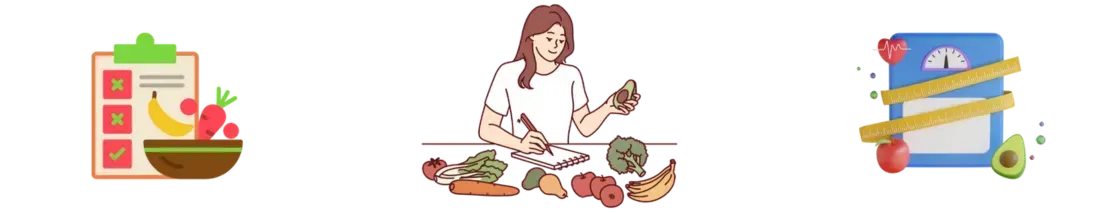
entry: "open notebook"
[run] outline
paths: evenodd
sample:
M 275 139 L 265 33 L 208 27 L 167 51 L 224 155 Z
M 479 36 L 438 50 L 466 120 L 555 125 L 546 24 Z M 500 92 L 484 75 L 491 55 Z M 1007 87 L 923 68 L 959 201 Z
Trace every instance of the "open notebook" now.
M 551 149 L 555 155 L 548 154 L 547 152 L 543 154 L 528 154 L 516 152 L 512 153 L 511 157 L 543 167 L 554 170 L 558 170 L 587 161 L 591 158 L 589 155 L 571 150 L 562 148 L 558 146 L 552 146 Z

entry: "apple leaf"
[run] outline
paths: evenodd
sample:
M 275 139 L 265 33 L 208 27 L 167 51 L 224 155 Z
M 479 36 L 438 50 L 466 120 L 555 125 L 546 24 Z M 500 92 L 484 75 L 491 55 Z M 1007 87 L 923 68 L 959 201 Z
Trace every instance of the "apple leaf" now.
M 889 139 L 882 139 L 878 140 L 875 144 L 875 146 L 878 146 L 882 144 L 890 144 L 891 142 L 891 140 Z

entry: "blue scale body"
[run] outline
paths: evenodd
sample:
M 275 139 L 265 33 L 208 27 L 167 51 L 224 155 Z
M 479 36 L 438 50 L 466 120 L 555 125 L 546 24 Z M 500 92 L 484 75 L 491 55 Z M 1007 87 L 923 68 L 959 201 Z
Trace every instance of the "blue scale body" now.
M 998 34 L 992 33 L 897 33 L 890 38 L 905 40 L 909 49 L 902 60 L 889 68 L 889 89 L 896 89 L 953 74 L 961 71 L 928 71 L 923 69 L 924 59 L 935 49 L 945 46 L 950 46 L 962 51 L 966 57 L 972 69 L 1004 60 L 1003 40 Z M 908 167 L 989 167 L 994 152 L 1001 144 L 1003 140 L 1003 111 L 991 114 L 990 141 L 985 142 L 990 144 L 989 149 L 984 153 L 933 154 L 917 153 L 912 153 Z M 967 97 L 990 98 L 1002 95 L 1004 91 L 1004 81 L 1002 77 L 967 87 L 932 96 L 930 97 Z M 903 117 L 903 103 L 889 105 L 889 119 L 894 120 Z M 902 134 L 892 136 L 902 138 Z

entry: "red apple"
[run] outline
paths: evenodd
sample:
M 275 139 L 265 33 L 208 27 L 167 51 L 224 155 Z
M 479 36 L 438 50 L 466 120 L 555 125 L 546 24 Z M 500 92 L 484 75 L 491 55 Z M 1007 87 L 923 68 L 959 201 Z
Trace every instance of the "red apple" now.
M 601 201 L 604 206 L 609 208 L 613 208 L 619 206 L 623 201 L 624 195 L 623 191 L 619 186 L 615 185 L 606 185 L 600 192 Z
M 594 173 L 590 172 L 579 174 L 573 177 L 571 186 L 572 184 L 573 191 L 577 196 L 582 197 L 587 197 L 592 196 L 592 191 L 590 187 L 592 182 L 595 177 Z
M 909 163 L 910 155 L 910 151 L 906 142 L 898 138 L 893 138 L 888 141 L 882 141 L 877 143 L 877 158 L 879 165 L 885 172 L 892 173 L 897 173 L 905 169 Z
M 613 179 L 613 177 L 609 176 L 601 176 L 590 180 L 590 192 L 595 198 L 595 200 L 599 200 L 598 195 L 602 195 L 602 189 L 606 188 L 606 186 L 610 186 L 610 184 L 617 184 L 617 179 Z

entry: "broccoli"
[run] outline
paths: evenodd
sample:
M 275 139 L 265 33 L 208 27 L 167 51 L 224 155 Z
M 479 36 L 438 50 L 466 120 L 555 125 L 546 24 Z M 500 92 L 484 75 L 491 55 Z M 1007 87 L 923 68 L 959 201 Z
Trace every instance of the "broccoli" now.
M 648 156 L 646 148 L 644 143 L 631 137 L 625 138 L 619 136 L 609 144 L 609 148 L 607 152 L 607 160 L 611 169 L 621 174 L 632 172 L 636 173 L 642 178 L 646 171 L 641 167 L 645 165 Z

